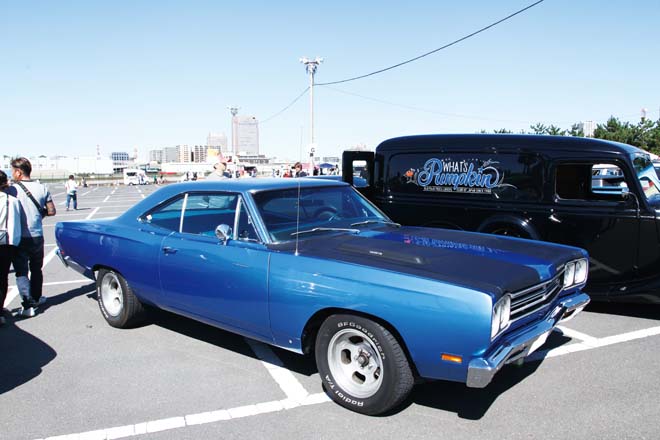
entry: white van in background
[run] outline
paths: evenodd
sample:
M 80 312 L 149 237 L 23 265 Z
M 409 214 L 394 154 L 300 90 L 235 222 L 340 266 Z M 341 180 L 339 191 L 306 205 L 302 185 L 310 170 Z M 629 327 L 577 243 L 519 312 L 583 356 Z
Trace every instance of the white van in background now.
M 147 184 L 146 174 L 144 170 L 140 169 L 126 168 L 128 169 L 124 169 L 123 176 L 124 184 L 128 186 L 129 185 L 142 185 Z

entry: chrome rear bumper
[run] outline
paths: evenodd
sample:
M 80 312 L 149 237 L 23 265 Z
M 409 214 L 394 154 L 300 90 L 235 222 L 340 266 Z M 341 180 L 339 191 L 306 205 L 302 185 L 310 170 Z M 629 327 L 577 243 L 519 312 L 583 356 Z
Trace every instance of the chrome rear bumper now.
M 485 357 L 475 358 L 468 364 L 467 387 L 482 388 L 488 385 L 496 373 L 505 365 L 527 356 L 543 344 L 552 330 L 561 322 L 571 319 L 585 307 L 590 301 L 589 295 L 582 293 L 577 293 L 560 301 L 554 309 L 542 320 L 510 339 L 504 339 L 502 343 L 490 349 Z

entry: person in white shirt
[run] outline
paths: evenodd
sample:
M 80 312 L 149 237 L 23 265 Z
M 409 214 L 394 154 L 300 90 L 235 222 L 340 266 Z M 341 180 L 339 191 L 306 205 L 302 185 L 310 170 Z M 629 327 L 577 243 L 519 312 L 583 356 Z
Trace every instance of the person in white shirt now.
M 8 188 L 8 178 L 5 172 L 0 169 L 0 326 L 6 324 L 4 306 L 8 290 L 8 279 L 11 262 L 18 245 L 21 239 L 21 226 L 20 203 L 15 197 L 11 196 L 6 192 Z
M 35 315 L 37 308 L 45 303 L 46 297 L 42 295 L 43 285 L 43 274 L 42 270 L 44 255 L 43 217 L 56 215 L 56 209 L 47 187 L 30 177 L 32 169 L 31 163 L 27 158 L 19 157 L 10 162 L 12 169 L 12 186 L 6 191 L 18 199 L 21 207 L 21 239 L 12 261 L 15 272 L 16 284 L 22 299 L 23 308 L 20 313 L 24 317 L 31 317 Z
M 66 196 L 66 210 L 69 211 L 70 203 L 73 199 L 73 206 L 74 210 L 77 210 L 77 188 L 78 186 L 74 178 L 74 175 L 70 175 L 69 178 L 65 184 Z

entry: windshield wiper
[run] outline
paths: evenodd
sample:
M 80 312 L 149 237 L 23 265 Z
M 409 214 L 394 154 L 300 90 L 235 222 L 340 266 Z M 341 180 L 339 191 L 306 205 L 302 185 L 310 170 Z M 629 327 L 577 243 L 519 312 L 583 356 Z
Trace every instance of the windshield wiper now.
M 372 224 L 377 223 L 381 223 L 391 225 L 397 227 L 401 227 L 401 224 L 394 222 L 386 220 L 367 220 L 363 221 L 350 224 L 350 226 L 358 226 Z
M 304 234 L 320 232 L 325 232 L 329 231 L 336 232 L 348 232 L 356 234 L 360 233 L 360 229 L 342 228 L 317 227 L 312 229 L 295 232 L 290 234 L 291 236 L 295 236 Z

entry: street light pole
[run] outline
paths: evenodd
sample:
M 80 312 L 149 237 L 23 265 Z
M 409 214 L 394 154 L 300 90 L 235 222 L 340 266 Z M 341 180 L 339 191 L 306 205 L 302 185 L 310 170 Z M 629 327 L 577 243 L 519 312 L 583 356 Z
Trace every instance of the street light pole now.
M 317 69 L 319 65 L 323 60 L 323 58 L 317 57 L 313 60 L 311 60 L 305 57 L 300 58 L 301 63 L 305 64 L 306 70 L 309 75 L 310 84 L 309 89 L 310 87 L 310 148 L 313 148 L 314 142 L 314 97 L 313 93 L 314 89 L 314 76 Z

